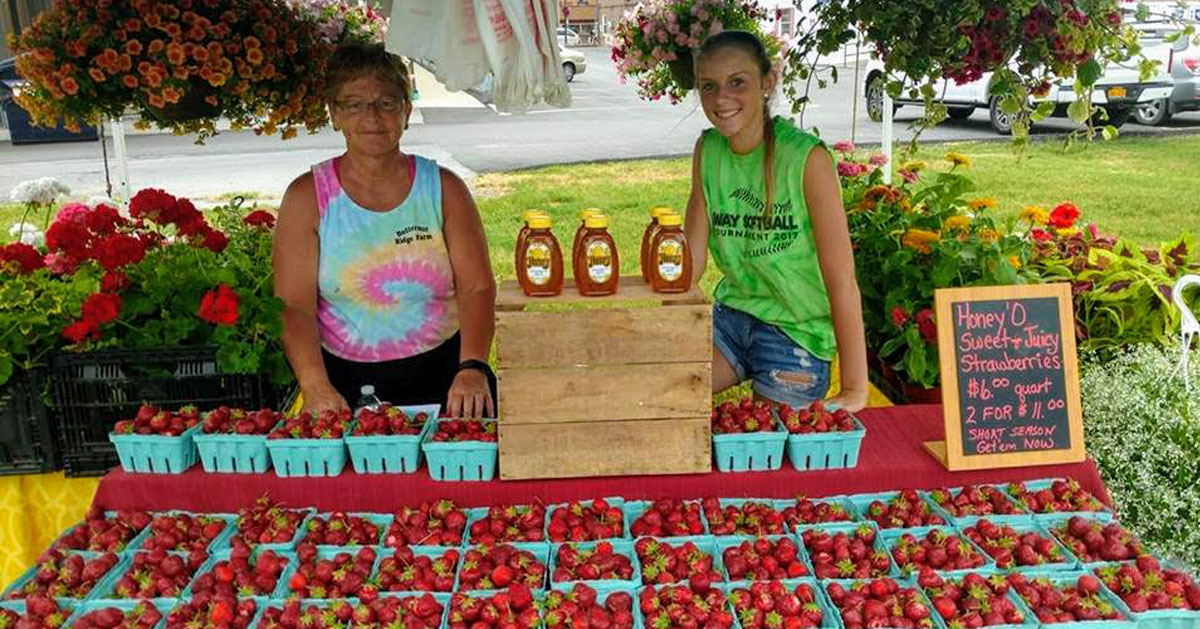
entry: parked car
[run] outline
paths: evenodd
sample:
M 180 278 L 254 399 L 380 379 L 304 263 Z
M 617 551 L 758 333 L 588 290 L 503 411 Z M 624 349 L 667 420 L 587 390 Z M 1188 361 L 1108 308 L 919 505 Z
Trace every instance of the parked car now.
M 1150 58 L 1161 61 L 1163 74 L 1168 77 L 1173 87 L 1168 97 L 1152 101 L 1135 109 L 1135 120 L 1140 124 L 1151 126 L 1166 124 L 1177 113 L 1200 110 L 1200 50 L 1191 45 L 1190 37 L 1180 37 L 1173 42 L 1168 42 L 1165 38 L 1178 28 L 1159 29 L 1145 28 L 1135 25 L 1142 33 L 1141 42 L 1144 53 Z
M 569 48 L 565 48 L 560 45 L 559 52 L 562 62 L 564 77 L 567 82 L 572 82 L 576 75 L 585 72 L 586 68 L 586 57 L 580 52 Z
M 1108 118 L 1104 124 L 1120 127 L 1130 119 L 1138 106 L 1169 97 L 1172 90 L 1172 83 L 1164 76 L 1154 77 L 1151 81 L 1141 82 L 1137 68 L 1110 64 L 1094 87 L 1092 102 L 1106 111 Z M 1001 97 L 990 94 L 992 73 L 984 73 L 980 80 L 960 85 L 951 80 L 939 81 L 935 93 L 940 95 L 950 119 L 961 120 L 968 119 L 977 108 L 986 108 L 993 128 L 999 133 L 1007 135 L 1012 132 L 1012 116 L 1002 111 L 1000 107 Z M 868 115 L 872 121 L 881 121 L 885 85 L 883 61 L 873 58 L 868 62 L 865 85 Z M 1066 117 L 1068 106 L 1077 98 L 1071 85 L 1053 86 L 1047 95 L 1033 98 L 1034 104 L 1047 101 L 1056 103 L 1053 116 Z M 893 105 L 894 109 L 907 105 L 923 105 L 924 100 L 911 98 L 906 91 Z
M 564 45 L 564 35 L 565 37 L 565 46 L 580 46 L 580 35 L 574 30 L 563 26 L 559 26 L 556 32 L 556 39 L 560 46 Z

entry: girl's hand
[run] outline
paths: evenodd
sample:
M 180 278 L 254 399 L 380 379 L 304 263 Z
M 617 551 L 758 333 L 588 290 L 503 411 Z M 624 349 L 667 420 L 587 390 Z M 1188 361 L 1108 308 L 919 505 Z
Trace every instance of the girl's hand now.
M 347 402 L 331 384 L 325 384 L 302 389 L 303 403 L 303 411 L 310 412 L 315 415 L 327 410 L 340 411 L 349 409 Z
M 830 403 L 836 404 L 844 408 L 851 413 L 856 413 L 866 407 L 868 396 L 867 390 L 863 389 L 852 389 L 850 390 L 843 390 L 837 395 L 829 400 Z

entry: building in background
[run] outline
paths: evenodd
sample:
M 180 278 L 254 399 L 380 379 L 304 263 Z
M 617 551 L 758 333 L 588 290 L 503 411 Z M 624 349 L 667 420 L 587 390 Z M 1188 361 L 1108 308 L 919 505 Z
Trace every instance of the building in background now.
M 35 16 L 52 5 L 53 0 L 0 0 L 0 60 L 11 57 L 13 53 L 7 45 L 7 38 L 9 34 L 19 35 L 22 29 L 26 28 L 32 23 Z

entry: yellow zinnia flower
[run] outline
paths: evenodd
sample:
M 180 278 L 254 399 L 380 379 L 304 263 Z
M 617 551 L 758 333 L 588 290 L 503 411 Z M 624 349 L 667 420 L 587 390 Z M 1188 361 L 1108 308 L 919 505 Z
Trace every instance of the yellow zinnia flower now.
M 1009 261 L 1011 265 L 1015 269 L 1019 270 L 1022 266 L 1020 260 L 1017 256 L 1014 255 L 1009 257 Z
M 936 242 L 940 241 L 940 235 L 936 232 L 919 229 L 908 229 L 902 237 L 901 242 L 904 247 L 926 254 L 931 253 L 931 245 Z
M 990 229 L 984 229 L 979 232 L 980 239 L 984 242 L 991 243 L 996 242 L 999 238 L 999 234 L 996 230 Z
M 964 168 L 969 168 L 971 164 L 970 160 L 967 156 L 953 152 L 948 152 L 945 156 L 946 161 L 956 167 L 961 166 Z
M 1026 206 L 1021 212 L 1019 216 L 1020 220 L 1031 224 L 1044 225 L 1048 222 L 1048 213 L 1045 209 L 1038 206 Z
M 974 199 L 968 202 L 968 208 L 973 211 L 976 211 L 995 208 L 997 206 L 997 202 L 995 198 L 986 197 Z
M 970 217 L 963 215 L 957 215 L 948 218 L 944 223 L 944 228 L 947 230 L 964 231 L 968 230 L 971 222 Z
M 1078 228 L 1060 228 L 1055 230 L 1058 235 L 1064 237 L 1070 237 L 1075 235 L 1079 233 Z
M 904 164 L 901 169 L 906 171 L 913 172 L 920 172 L 926 168 L 926 163 L 922 161 L 913 161 Z

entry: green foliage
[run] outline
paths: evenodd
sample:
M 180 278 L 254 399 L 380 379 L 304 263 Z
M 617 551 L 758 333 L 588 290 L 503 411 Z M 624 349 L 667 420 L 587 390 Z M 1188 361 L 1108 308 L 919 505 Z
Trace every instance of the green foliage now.
M 46 268 L 26 275 L 0 274 L 0 385 L 5 384 L 15 371 L 26 371 L 46 365 L 51 353 L 63 345 L 61 330 L 77 317 L 84 300 L 99 288 L 99 274 L 93 269 L 87 269 L 66 277 L 51 274 Z

